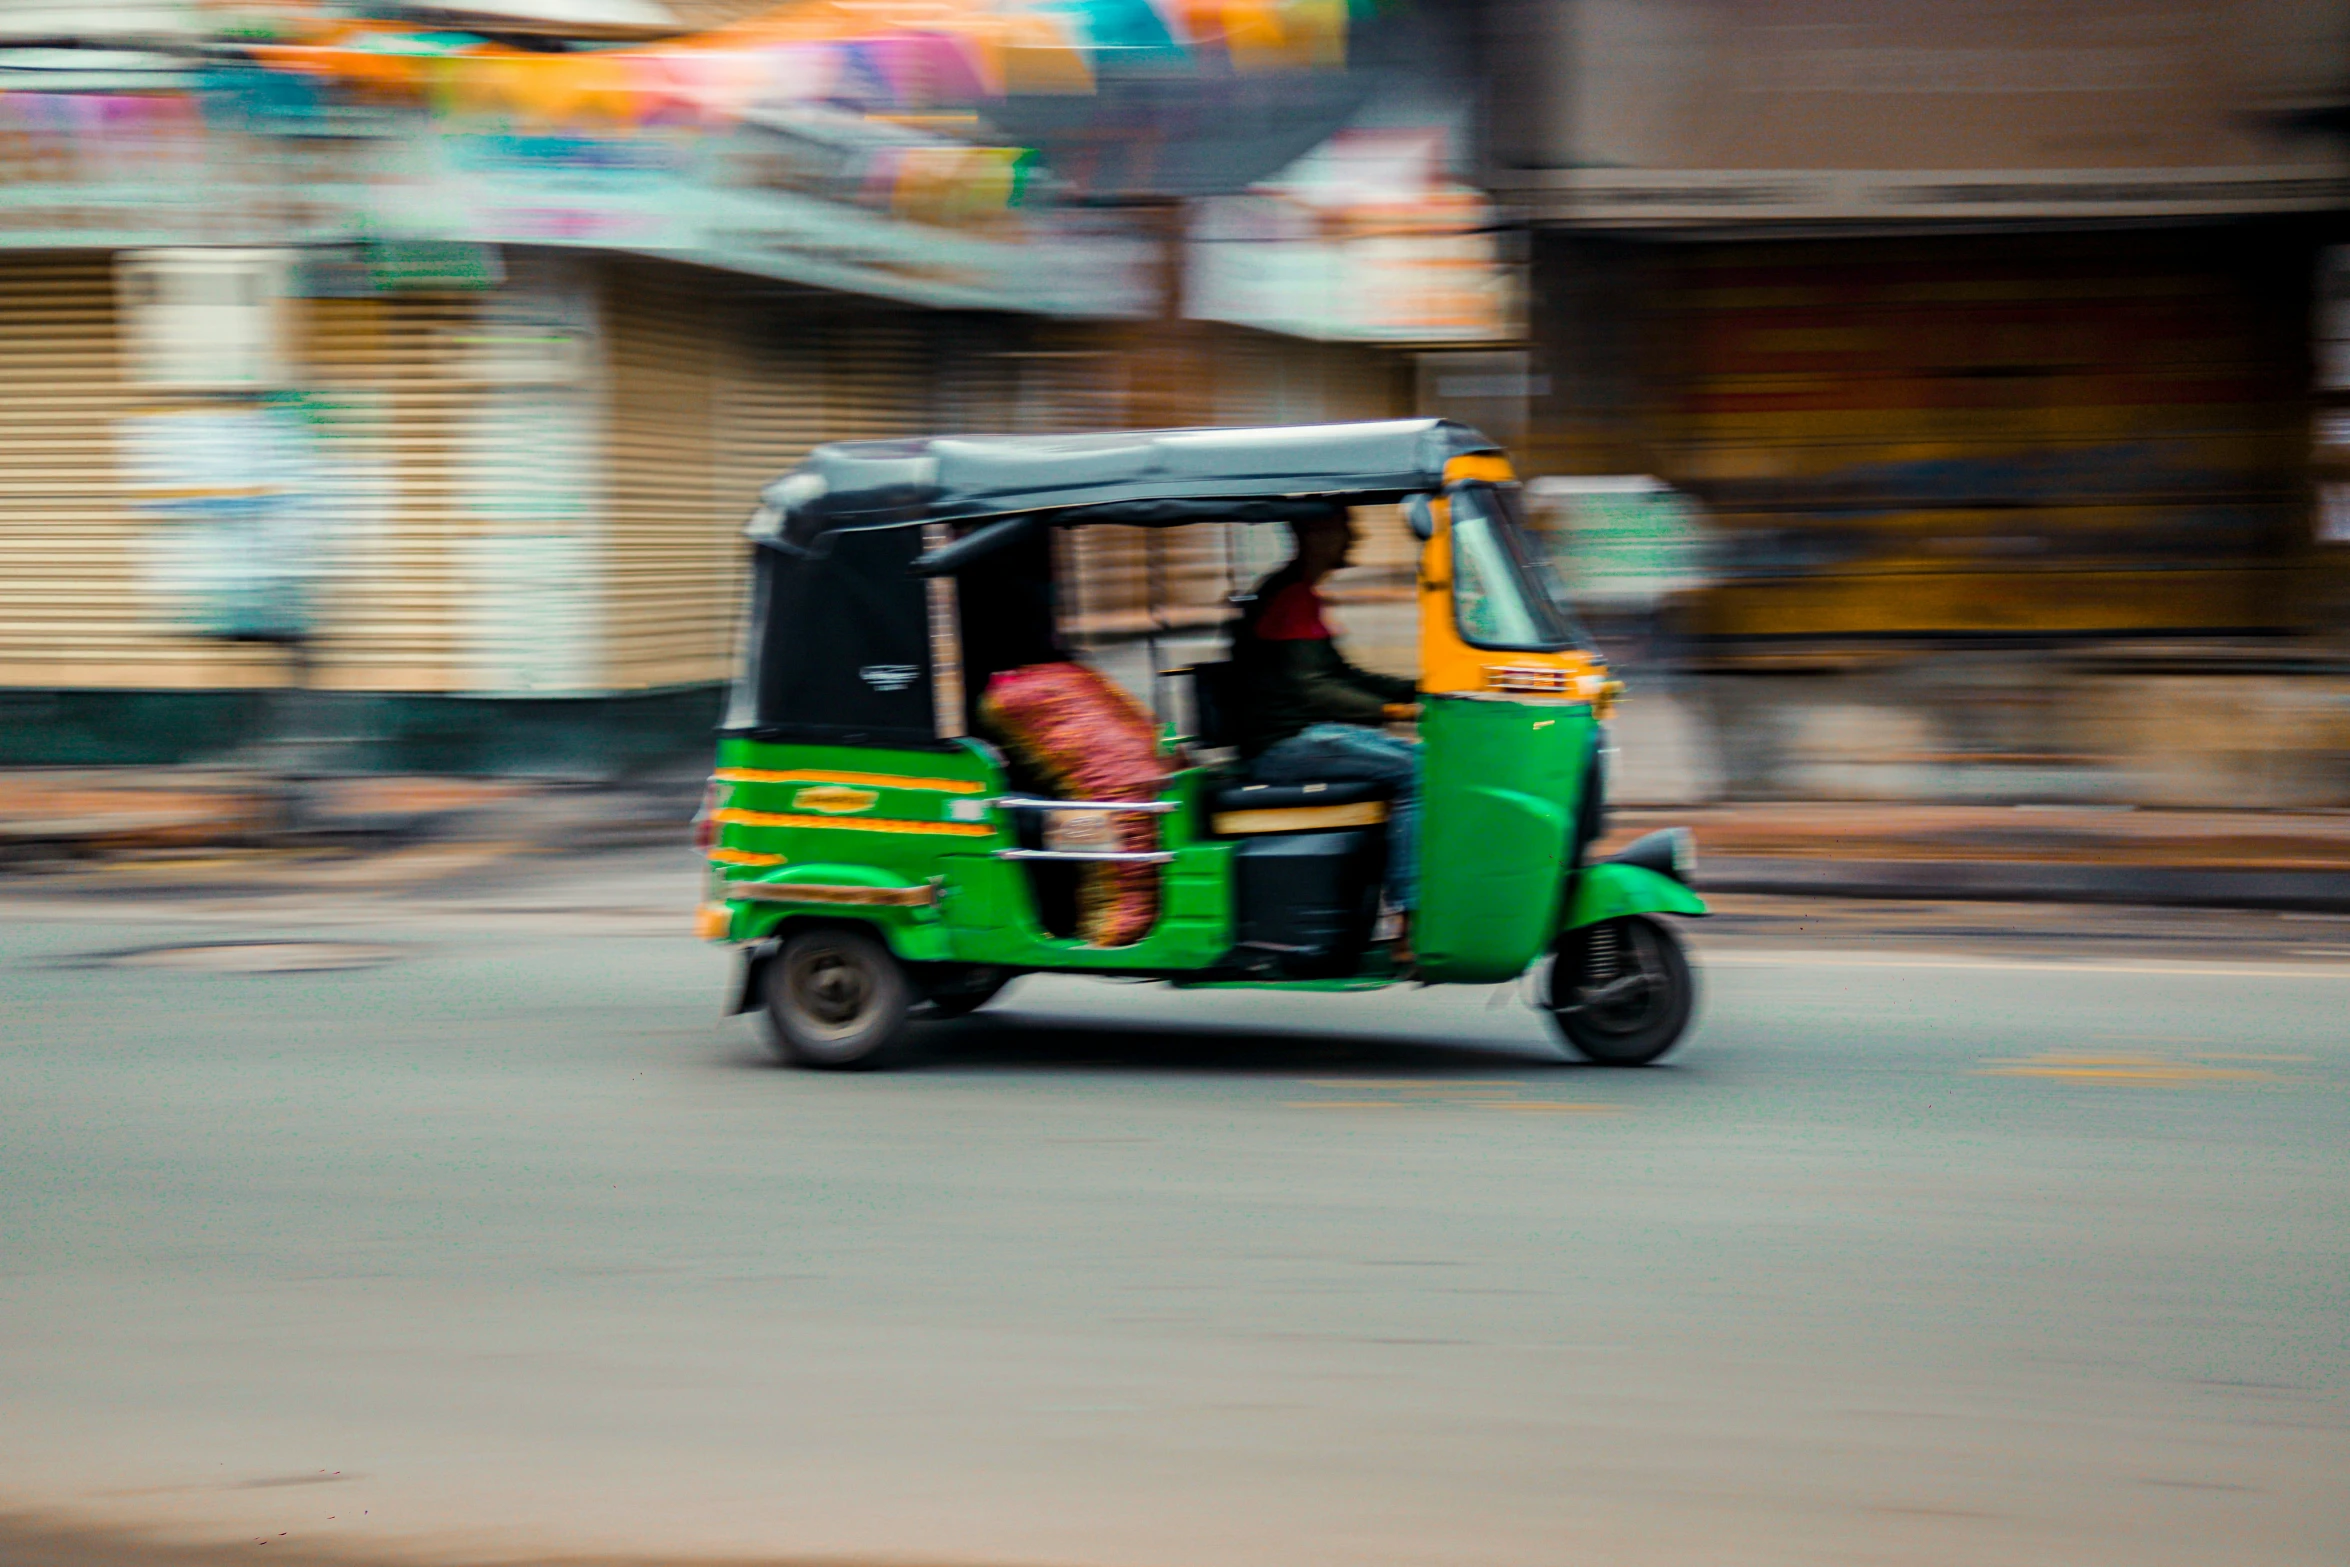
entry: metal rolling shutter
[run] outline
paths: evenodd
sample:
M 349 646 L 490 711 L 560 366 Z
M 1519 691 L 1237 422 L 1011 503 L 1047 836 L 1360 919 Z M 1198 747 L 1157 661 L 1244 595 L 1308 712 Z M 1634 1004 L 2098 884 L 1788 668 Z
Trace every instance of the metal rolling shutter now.
M 2299 244 L 2252 226 L 2219 231 L 1727 246 L 1690 255 L 1677 308 L 1690 366 L 1666 449 L 1681 453 L 1668 476 L 1706 497 L 1725 535 L 1731 580 L 1709 595 L 1706 629 L 1730 635 L 2271 629 L 2285 623 L 2306 426 L 2302 316 L 2309 258 Z
M 481 303 L 472 295 L 435 293 L 305 301 L 300 351 L 323 501 L 331 511 L 337 563 L 321 604 L 317 683 L 328 688 L 438 694 L 470 687 L 463 628 L 470 586 L 461 547 L 475 529 L 465 510 L 465 440 L 480 391 L 464 373 L 462 340 L 475 323 Z
M 281 684 L 289 664 L 280 650 L 196 636 L 175 622 L 172 602 L 149 587 L 150 568 L 173 526 L 139 512 L 123 477 L 118 439 L 126 418 L 251 405 L 249 399 L 197 397 L 138 388 L 122 376 L 111 256 L 35 256 L 0 263 L 0 683 L 19 686 L 205 689 Z M 294 301 L 288 349 L 302 385 L 292 398 L 306 421 L 326 571 L 316 596 L 317 684 L 342 689 L 439 692 L 463 685 L 454 639 L 459 589 L 451 576 L 448 545 L 455 529 L 449 427 L 470 392 L 447 374 L 450 331 L 470 319 L 475 303 L 464 295 Z
M 832 301 L 821 316 L 827 440 L 881 439 L 933 432 L 937 418 L 931 386 L 934 365 L 927 322 L 918 312 L 851 301 Z
M 121 373 L 111 256 L 104 253 L 34 253 L 0 258 L 0 685 L 19 687 L 184 688 L 265 684 L 275 680 L 283 658 L 269 649 L 224 645 L 179 632 L 144 587 L 151 523 L 131 506 L 120 476 L 116 445 L 117 423 L 128 416 L 174 405 L 127 383 Z
M 619 262 L 606 271 L 608 389 L 606 572 L 608 668 L 612 685 L 625 690 L 679 685 L 722 678 L 734 605 L 721 558 L 740 547 L 720 544 L 727 530 L 719 498 L 718 395 L 724 313 L 716 278 L 680 267 Z
M 919 434 L 932 429 L 931 361 L 924 320 L 916 313 L 827 294 L 785 292 L 714 273 L 658 263 L 618 263 L 605 274 L 609 374 L 607 571 L 612 683 L 625 690 L 721 681 L 730 674 L 743 574 L 741 530 L 760 488 L 821 442 Z

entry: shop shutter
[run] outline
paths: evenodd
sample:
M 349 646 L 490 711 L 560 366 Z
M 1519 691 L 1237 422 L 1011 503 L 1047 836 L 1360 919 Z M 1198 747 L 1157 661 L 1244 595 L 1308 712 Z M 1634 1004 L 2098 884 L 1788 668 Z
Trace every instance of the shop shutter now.
M 476 301 L 464 295 L 291 301 L 286 312 L 293 385 L 267 397 L 158 392 L 132 384 L 124 372 L 112 256 L 27 256 L 0 263 L 0 683 L 18 686 L 204 689 L 282 684 L 291 662 L 280 649 L 197 634 L 176 591 L 192 530 L 141 508 L 125 449 L 138 431 L 179 416 L 253 413 L 266 407 L 300 424 L 306 512 L 317 535 L 322 576 L 312 596 L 316 685 L 344 689 L 439 692 L 464 686 L 457 636 L 462 594 L 451 573 L 453 425 L 472 392 L 448 372 L 451 336 L 471 319 Z
M 607 584 L 612 679 L 625 690 L 721 681 L 730 674 L 744 577 L 742 530 L 761 488 L 822 442 L 922 435 L 934 427 L 928 323 L 921 314 L 833 294 L 785 290 L 712 272 L 659 263 L 614 263 L 605 276 L 609 402 Z
M 105 253 L 23 253 L 0 259 L 0 686 L 176 688 L 265 684 L 275 679 L 284 659 L 267 648 L 227 645 L 187 634 L 167 615 L 165 601 L 150 590 L 157 562 L 154 520 L 137 510 L 126 491 L 116 442 L 124 419 L 186 406 L 189 399 L 142 393 L 122 373 L 112 258 Z
M 2305 462 L 2308 250 L 2284 232 L 2248 225 L 2220 230 L 1717 246 L 1686 252 L 1671 308 L 1687 358 L 1672 427 L 1660 433 L 1670 478 L 1699 492 L 1723 531 L 1728 581 L 1709 597 L 1705 629 L 1726 635 L 2267 630 L 2285 624 Z
M 333 565 L 320 605 L 316 683 L 332 689 L 445 694 L 473 689 L 478 681 L 468 659 L 466 542 L 476 530 L 466 507 L 469 438 L 481 389 L 467 371 L 468 344 L 482 305 L 476 294 L 434 292 L 301 301 L 300 405 L 306 412 Z
M 935 361 L 929 338 L 929 324 L 922 313 L 837 298 L 821 310 L 821 359 L 825 376 L 826 440 L 886 439 L 932 433 L 938 428 L 931 383 Z
M 721 445 L 718 428 L 725 294 L 717 275 L 661 264 L 613 263 L 606 272 L 607 378 L 607 508 L 605 560 L 608 667 L 615 687 L 642 690 L 722 678 L 733 611 L 732 585 L 740 539 L 729 540 L 720 502 Z

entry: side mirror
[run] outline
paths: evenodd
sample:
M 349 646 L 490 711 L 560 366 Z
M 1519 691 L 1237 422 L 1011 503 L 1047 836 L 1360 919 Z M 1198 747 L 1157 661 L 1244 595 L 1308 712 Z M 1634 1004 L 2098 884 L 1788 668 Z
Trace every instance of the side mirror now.
M 1423 542 L 1430 540 L 1435 533 L 1435 521 L 1429 495 L 1423 493 L 1415 493 L 1405 497 L 1402 503 L 1404 517 L 1413 536 Z

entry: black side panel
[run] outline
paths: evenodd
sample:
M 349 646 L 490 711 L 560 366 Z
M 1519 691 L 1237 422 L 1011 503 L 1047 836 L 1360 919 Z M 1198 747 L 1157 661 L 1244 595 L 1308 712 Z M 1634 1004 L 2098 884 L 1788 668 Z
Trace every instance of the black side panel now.
M 763 548 L 756 552 L 757 587 L 751 645 L 756 659 L 757 712 L 753 732 L 809 741 L 886 746 L 927 745 L 935 741 L 925 585 L 906 570 L 922 547 L 919 527 L 839 532 L 821 541 L 815 553 Z
M 1354 973 L 1373 933 L 1384 866 L 1385 831 L 1374 829 L 1260 836 L 1242 841 L 1235 850 L 1238 941 L 1245 958 L 1268 960 L 1286 974 L 1297 978 L 1342 977 Z

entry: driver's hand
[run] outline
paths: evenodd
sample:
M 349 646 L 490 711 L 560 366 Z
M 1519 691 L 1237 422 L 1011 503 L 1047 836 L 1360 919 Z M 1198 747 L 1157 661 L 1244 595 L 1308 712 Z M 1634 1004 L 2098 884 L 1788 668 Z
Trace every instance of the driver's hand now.
M 1421 714 L 1421 706 L 1416 703 L 1389 703 L 1384 705 L 1384 715 L 1387 721 L 1393 723 L 1403 723 L 1416 722 Z

